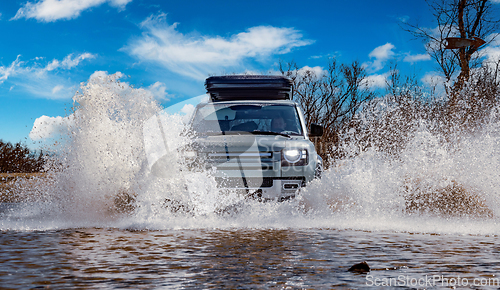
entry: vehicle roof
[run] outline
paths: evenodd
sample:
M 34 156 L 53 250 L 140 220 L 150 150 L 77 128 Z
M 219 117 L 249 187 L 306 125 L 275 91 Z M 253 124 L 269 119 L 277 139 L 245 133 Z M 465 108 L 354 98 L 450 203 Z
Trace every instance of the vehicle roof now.
M 205 86 L 213 102 L 217 102 L 237 100 L 249 100 L 253 99 L 266 100 L 270 100 L 291 99 L 293 82 L 288 77 L 280 75 L 227 75 L 225 76 L 213 76 L 206 79 Z
M 222 85 L 221 87 L 225 87 L 223 85 L 238 85 L 247 87 L 258 86 L 264 86 L 269 87 L 270 85 L 274 86 L 278 88 L 289 88 L 293 85 L 291 79 L 285 76 L 281 75 L 226 75 L 222 76 L 212 76 L 206 79 L 205 84 L 206 88 L 209 89 L 218 85 Z
M 291 105 L 296 106 L 297 104 L 298 103 L 292 100 L 242 100 L 240 101 L 223 101 L 213 102 L 209 101 L 207 102 L 203 102 L 197 105 L 197 107 L 204 106 L 211 104 L 216 105 L 240 104 L 265 104 L 286 105 Z

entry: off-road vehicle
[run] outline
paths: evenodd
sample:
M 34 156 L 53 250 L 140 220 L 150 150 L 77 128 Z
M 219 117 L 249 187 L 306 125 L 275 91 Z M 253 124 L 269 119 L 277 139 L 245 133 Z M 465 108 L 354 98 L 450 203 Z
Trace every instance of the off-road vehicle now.
M 295 196 L 299 189 L 314 179 L 322 176 L 322 161 L 309 137 L 323 135 L 323 128 L 316 124 L 310 124 L 311 131 L 308 132 L 300 106 L 292 100 L 293 90 L 291 80 L 283 76 L 241 75 L 231 75 L 229 76 L 215 76 L 207 78 L 205 84 L 209 100 L 197 105 L 190 124 L 196 137 L 191 149 L 193 158 L 205 167 L 214 169 L 218 186 L 225 188 L 242 189 L 247 195 L 263 200 L 272 200 L 283 201 Z

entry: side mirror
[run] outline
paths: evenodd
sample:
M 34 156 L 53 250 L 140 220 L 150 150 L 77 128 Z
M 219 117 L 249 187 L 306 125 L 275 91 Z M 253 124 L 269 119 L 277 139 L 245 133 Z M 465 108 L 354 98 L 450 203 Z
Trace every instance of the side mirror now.
M 321 137 L 323 135 L 324 129 L 321 125 L 314 123 L 312 123 L 311 126 L 309 136 L 312 137 Z

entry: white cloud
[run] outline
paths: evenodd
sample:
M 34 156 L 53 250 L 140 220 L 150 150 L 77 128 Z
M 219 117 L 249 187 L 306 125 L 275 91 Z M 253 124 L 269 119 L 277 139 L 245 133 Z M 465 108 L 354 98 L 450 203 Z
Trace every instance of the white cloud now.
M 484 56 L 483 65 L 490 68 L 493 72 L 499 68 L 497 66 L 500 61 L 500 46 L 491 46 L 493 47 L 488 47 L 483 50 L 482 52 Z
M 67 69 L 70 69 L 76 66 L 82 61 L 86 59 L 92 59 L 96 57 L 95 55 L 88 53 L 83 53 L 74 58 L 72 58 L 73 54 L 71 54 L 65 57 L 62 62 L 62 66 Z
M 20 55 L 18 55 L 15 61 L 13 61 L 9 67 L 1 66 L 0 67 L 0 84 L 1 84 L 8 79 L 11 75 L 16 73 L 22 63 L 22 62 L 19 61 Z
M 388 80 L 389 75 L 390 77 L 391 72 L 386 72 L 388 73 L 380 74 L 373 74 L 368 76 L 364 79 L 363 84 L 366 87 L 370 89 L 378 89 L 386 87 Z
M 151 85 L 148 87 L 147 88 L 153 95 L 157 100 L 164 101 L 168 101 L 170 98 L 169 94 L 167 92 L 167 88 L 165 84 L 161 82 L 155 82 L 155 83 Z
M 8 66 L 0 66 L 0 85 L 6 82 L 10 83 L 10 87 L 18 90 L 26 91 L 36 96 L 51 99 L 57 99 L 70 98 L 76 89 L 77 84 L 72 83 L 59 72 L 62 70 L 68 70 L 80 64 L 82 60 L 94 58 L 95 55 L 88 53 L 85 53 L 75 56 L 71 54 L 67 56 L 61 61 L 54 59 L 45 65 L 40 62 L 44 59 L 38 57 L 32 62 L 26 62 L 20 61 L 20 55 Z
M 57 93 L 63 89 L 64 89 L 64 86 L 60 85 L 56 85 L 52 90 L 52 94 L 56 94 Z
M 322 68 L 323 67 L 317 66 L 313 67 L 305 66 L 298 70 L 298 74 L 301 75 L 306 74 L 304 73 L 308 71 L 313 72 L 314 75 L 319 78 L 327 73 L 327 71 Z
M 46 71 L 52 71 L 58 68 L 59 68 L 60 64 L 61 63 L 57 60 L 55 59 L 53 60 L 48 64 L 47 65 L 45 68 Z
M 185 104 L 181 110 L 179 111 L 187 115 L 191 115 L 194 111 L 195 110 L 195 106 L 192 104 Z
M 385 64 L 385 62 L 395 55 L 395 52 L 392 50 L 396 48 L 395 47 L 394 45 L 390 43 L 386 43 L 386 44 L 376 47 L 371 53 L 370 51 L 369 57 L 374 59 L 373 61 L 367 62 L 363 65 L 367 68 L 368 71 L 375 72 L 383 68 Z
M 95 71 L 89 78 L 89 80 L 102 79 L 106 79 L 112 75 L 110 75 L 109 75 L 107 71 Z M 125 76 L 124 74 L 120 72 L 116 72 L 113 76 L 114 76 L 116 80 L 124 77 Z
M 431 58 L 429 54 L 425 53 L 426 54 L 417 54 L 415 55 L 407 54 L 403 60 L 405 62 L 416 63 L 414 62 L 425 61 L 430 60 Z
M 133 0 L 111 0 L 109 1 L 109 5 L 110 5 L 117 8 L 121 10 L 125 9 L 125 7 L 128 3 L 132 1 Z
M 34 141 L 36 141 L 50 138 L 54 138 L 60 135 L 64 135 L 69 131 L 70 127 L 74 125 L 74 114 L 67 117 L 60 117 L 62 116 L 55 117 L 51 117 L 43 115 L 36 119 L 34 123 L 33 127 L 28 136 Z
M 73 58 L 73 54 L 70 54 L 67 56 L 61 61 L 55 59 L 50 62 L 45 68 L 46 71 L 51 71 L 59 68 L 66 69 L 70 69 L 77 66 L 82 60 L 95 58 L 97 56 L 96 55 L 88 53 L 83 53 Z
M 180 111 L 183 115 L 184 114 L 182 118 L 183 122 L 186 124 L 189 122 L 192 117 L 195 110 L 195 106 L 192 104 L 185 104 Z
M 27 19 L 32 18 L 39 20 L 37 21 L 51 22 L 63 19 L 70 19 L 77 18 L 80 14 L 83 11 L 107 2 L 108 4 L 121 10 L 123 10 L 128 3 L 133 0 L 42 0 L 35 3 L 27 2 L 18 10 L 16 14 L 11 20 L 15 20 L 23 18 Z
M 445 96 L 446 94 L 445 85 L 450 86 L 451 84 L 452 83 L 447 83 L 446 78 L 441 75 L 437 72 L 427 72 L 421 79 L 422 83 L 433 90 L 434 90 L 434 94 L 437 96 Z
M 375 48 L 369 55 L 370 58 L 374 57 L 374 58 L 382 60 L 386 60 L 393 55 L 394 55 L 394 52 L 391 50 L 395 48 L 395 46 L 394 45 L 390 43 L 387 43 L 383 45 Z
M 433 87 L 446 82 L 446 79 L 442 76 L 440 75 L 436 72 L 428 72 L 422 77 L 421 81 L 426 85 L 430 87 Z
M 177 31 L 178 22 L 170 26 L 166 21 L 166 13 L 148 18 L 141 23 L 141 27 L 145 30 L 142 36 L 130 41 L 129 45 L 122 49 L 143 61 L 148 61 L 162 64 L 170 71 L 196 79 L 204 79 L 210 73 L 224 69 L 243 69 L 245 61 L 250 59 L 261 60 L 275 54 L 286 54 L 294 48 L 309 45 L 312 41 L 302 39 L 300 32 L 292 28 L 283 28 L 268 26 L 261 26 L 251 27 L 247 31 L 238 33 L 229 37 L 194 35 L 186 35 Z
M 483 61 L 483 65 L 489 66 L 492 69 L 496 69 L 496 65 L 500 60 L 500 33 L 493 33 L 488 36 L 485 40 L 490 44 L 480 51 L 481 55 L 484 57 Z

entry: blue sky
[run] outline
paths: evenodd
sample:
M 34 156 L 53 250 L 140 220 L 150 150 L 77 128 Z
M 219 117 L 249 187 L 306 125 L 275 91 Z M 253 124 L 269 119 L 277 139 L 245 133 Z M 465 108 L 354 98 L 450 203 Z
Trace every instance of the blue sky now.
M 388 63 L 391 59 L 397 59 L 402 72 L 414 72 L 423 78 L 436 67 L 426 54 L 424 44 L 400 28 L 401 21 L 417 22 L 426 27 L 436 27 L 424 0 L 404 1 L 374 1 L 368 0 L 346 1 L 187 1 L 105 0 L 20 0 L 16 1 L 0 1 L 0 25 L 2 33 L 0 45 L 0 139 L 11 142 L 31 142 L 29 134 L 36 119 L 43 116 L 53 119 L 71 114 L 72 98 L 78 87 L 97 71 L 104 71 L 110 74 L 120 72 L 127 83 L 150 90 L 164 106 L 204 93 L 203 81 L 210 74 L 277 71 L 279 60 L 296 62 L 301 67 L 325 67 L 329 57 L 335 56 L 342 63 L 358 61 L 364 64 L 373 80 L 381 81 L 389 70 Z

